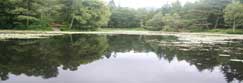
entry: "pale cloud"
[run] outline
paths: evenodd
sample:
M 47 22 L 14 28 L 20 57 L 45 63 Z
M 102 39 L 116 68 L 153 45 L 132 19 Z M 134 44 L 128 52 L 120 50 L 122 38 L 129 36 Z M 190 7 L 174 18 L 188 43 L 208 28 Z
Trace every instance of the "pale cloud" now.
M 175 0 L 116 0 L 114 1 L 118 4 L 116 5 L 119 5 L 123 7 L 139 8 L 149 7 L 150 8 L 159 8 L 163 5 L 167 3 L 171 3 L 177 1 Z M 183 4 L 187 2 L 193 2 L 196 0 L 178 0 Z M 111 0 L 102 0 L 108 2 Z

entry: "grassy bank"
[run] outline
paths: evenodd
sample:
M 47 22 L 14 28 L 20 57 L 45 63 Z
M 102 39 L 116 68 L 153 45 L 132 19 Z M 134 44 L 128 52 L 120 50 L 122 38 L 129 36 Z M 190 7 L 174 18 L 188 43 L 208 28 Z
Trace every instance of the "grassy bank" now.
M 178 31 L 181 32 L 187 32 L 196 33 L 200 32 L 201 34 L 201 32 L 206 33 L 214 33 L 229 34 L 243 34 L 243 29 L 236 29 L 234 33 L 232 29 L 211 29 L 209 30 L 204 30 L 190 31 Z M 142 28 L 101 28 L 97 30 L 100 31 L 105 32 L 120 31 L 149 31 L 149 30 Z M 172 31 L 160 31 L 163 32 L 174 32 Z
M 211 29 L 213 30 L 209 30 L 206 32 L 213 33 L 217 33 L 230 34 L 243 34 L 243 29 L 236 29 L 234 33 L 232 29 Z
M 82 31 L 84 32 L 78 31 L 22 31 L 14 30 L 16 31 L 10 30 L 3 30 L 5 31 L 0 30 L 0 40 L 15 39 L 30 39 L 43 38 L 47 38 L 53 36 L 65 35 L 80 34 L 84 34 L 107 35 L 139 35 L 156 36 L 174 36 L 178 38 L 179 40 L 184 41 L 189 41 L 186 43 L 220 43 L 227 42 L 224 40 L 231 40 L 235 39 L 239 40 L 243 40 L 243 35 L 230 34 L 212 33 L 205 33 L 207 32 L 199 33 L 181 32 L 171 32 L 153 31 L 133 31 L 129 30 L 123 31 L 123 29 L 120 31 L 115 30 L 109 31 L 105 30 L 101 31 Z
M 59 33 L 66 32 L 135 32 L 133 31 L 137 32 L 135 31 L 150 32 L 155 32 L 170 33 L 206 33 L 211 34 L 211 33 L 215 34 L 213 33 L 218 34 L 243 34 L 243 29 L 236 29 L 234 33 L 232 29 L 212 29 L 208 30 L 194 31 L 181 31 L 177 32 L 169 31 L 152 31 L 142 28 L 99 28 L 98 30 L 94 31 L 89 31 L 75 30 L 71 30 L 65 29 L 67 30 L 60 29 L 60 31 L 54 31 L 55 32 L 61 32 Z M 32 29 L 30 30 L 0 30 L 0 33 L 3 33 L 5 31 L 10 32 L 21 31 L 19 32 L 23 31 L 32 32 L 32 31 L 37 32 L 47 32 L 45 31 L 49 32 L 48 31 L 52 32 L 53 30 L 51 29 L 42 30 L 38 29 L 37 31 L 37 29 L 33 30 Z

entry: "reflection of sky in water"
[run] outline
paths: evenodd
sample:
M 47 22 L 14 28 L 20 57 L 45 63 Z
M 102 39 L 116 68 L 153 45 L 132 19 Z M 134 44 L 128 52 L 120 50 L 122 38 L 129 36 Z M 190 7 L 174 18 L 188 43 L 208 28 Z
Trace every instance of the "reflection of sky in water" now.
M 112 57 L 109 59 L 103 58 L 105 59 L 99 60 L 90 64 L 80 66 L 78 71 L 69 71 L 63 70 L 59 67 L 59 74 L 57 78 L 53 78 L 45 80 L 41 78 L 30 77 L 22 76 L 15 76 L 11 75 L 9 80 L 8 80 L 3 83 L 27 83 L 25 82 L 34 83 L 68 83 L 66 82 L 73 83 L 128 83 L 226 83 L 224 77 L 224 76 L 221 72 L 217 66 L 214 71 L 208 71 L 206 70 L 202 72 L 199 72 L 197 68 L 184 61 L 178 61 L 175 57 L 170 63 L 166 60 L 162 60 L 164 59 L 159 60 L 155 53 L 139 53 L 130 52 L 126 53 L 117 53 L 117 57 Z
M 0 55 L 6 55 L 4 56 L 0 56 L 0 78 L 6 81 L 0 81 L 0 83 L 226 83 L 226 81 L 234 83 L 240 83 L 232 80 L 242 80 L 242 63 L 229 61 L 232 59 L 242 59 L 243 45 L 241 41 L 237 41 L 228 44 L 208 45 L 203 46 L 199 45 L 186 47 L 179 44 L 166 46 L 169 44 L 165 42 L 177 41 L 177 38 L 173 36 L 137 36 L 115 35 L 111 36 L 85 35 L 68 35 L 66 36 L 59 36 L 51 39 L 33 40 L 24 40 L 2 41 L 0 44 L 4 47 L 0 48 Z M 62 68 L 74 70 L 75 71 L 63 70 Z M 231 55 L 229 56 L 219 56 L 222 55 Z M 18 75 L 20 73 L 23 75 Z

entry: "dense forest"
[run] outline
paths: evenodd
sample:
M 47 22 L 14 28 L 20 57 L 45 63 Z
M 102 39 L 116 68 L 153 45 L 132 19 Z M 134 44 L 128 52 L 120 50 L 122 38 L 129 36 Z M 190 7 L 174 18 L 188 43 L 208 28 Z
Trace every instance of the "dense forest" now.
M 99 28 L 144 28 L 148 30 L 162 31 L 197 31 L 217 29 L 229 29 L 234 32 L 238 29 L 241 29 L 243 26 L 243 0 L 199 0 L 195 2 L 190 2 L 183 4 L 178 0 L 176 2 L 163 5 L 159 9 L 151 8 L 142 8 L 136 9 L 124 7 L 121 7 L 113 0 L 107 3 L 103 1 L 99 0 L 5 0 L 0 2 L 0 29 L 24 29 L 51 30 L 52 27 L 57 27 L 62 29 L 60 30 L 69 30 L 73 29 L 78 30 L 96 30 Z
M 0 20 L 1 20 L 0 24 L 1 28 L 6 29 L 40 29 L 40 30 L 44 29 L 48 29 L 48 27 L 64 27 L 67 29 L 76 29 L 89 30 L 93 30 L 97 27 L 99 27 L 105 25 L 108 21 L 110 16 L 109 9 L 104 3 L 97 0 L 5 0 L 0 2 Z
M 197 31 L 213 29 L 221 29 L 233 28 L 234 30 L 237 28 L 241 28 L 243 25 L 243 7 L 242 0 L 200 0 L 194 3 L 189 2 L 185 4 L 183 4 L 178 0 L 176 2 L 169 4 L 163 5 L 161 8 L 157 9 L 151 9 L 147 8 L 137 9 L 137 10 L 119 7 L 115 6 L 115 2 L 110 1 L 112 2 L 109 3 L 112 13 L 111 18 L 109 23 L 109 27 L 127 28 L 128 26 L 129 28 L 136 27 L 142 27 L 151 30 L 177 31 Z

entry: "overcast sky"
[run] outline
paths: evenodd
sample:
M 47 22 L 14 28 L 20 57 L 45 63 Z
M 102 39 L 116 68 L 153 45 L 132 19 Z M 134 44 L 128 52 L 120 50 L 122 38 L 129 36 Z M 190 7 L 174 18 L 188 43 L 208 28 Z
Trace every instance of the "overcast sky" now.
M 115 0 L 116 3 L 123 7 L 139 8 L 149 7 L 150 8 L 160 8 L 163 4 L 170 3 L 175 1 L 177 0 Z M 182 2 L 182 4 L 186 3 L 187 2 L 193 2 L 196 0 L 178 0 Z M 102 0 L 108 2 L 111 0 Z

